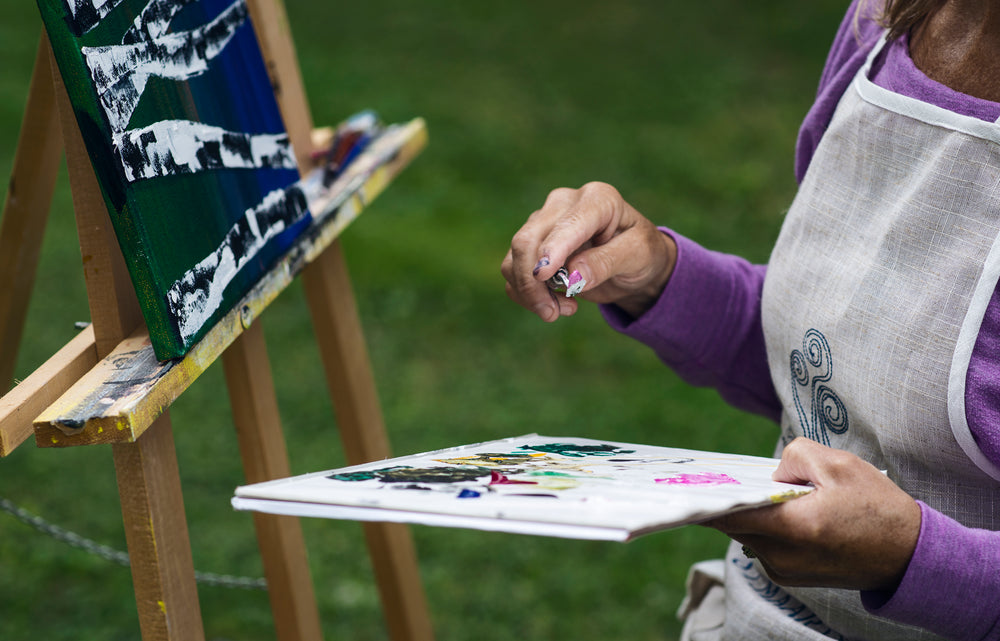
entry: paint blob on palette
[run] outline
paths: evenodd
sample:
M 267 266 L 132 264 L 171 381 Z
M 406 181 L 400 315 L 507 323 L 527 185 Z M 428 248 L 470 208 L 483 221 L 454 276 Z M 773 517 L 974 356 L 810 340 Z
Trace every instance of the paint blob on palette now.
M 312 217 L 299 181 L 295 156 L 278 109 L 245 0 L 37 0 L 47 32 L 140 303 L 158 359 L 182 355 L 242 298 L 309 225 Z
M 332 470 L 238 488 L 232 504 L 238 509 L 274 513 L 350 520 L 398 522 L 572 538 L 626 541 L 641 535 L 696 522 L 738 510 L 782 502 L 810 492 L 812 487 L 775 482 L 770 478 L 779 463 L 776 459 L 585 439 L 528 435 L 509 439 L 459 447 L 336 470 Z

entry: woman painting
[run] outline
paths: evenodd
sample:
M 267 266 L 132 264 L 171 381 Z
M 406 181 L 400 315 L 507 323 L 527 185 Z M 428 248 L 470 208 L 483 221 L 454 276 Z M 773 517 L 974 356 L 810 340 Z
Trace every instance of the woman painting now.
M 731 404 L 773 418 L 780 426 L 778 480 L 815 484 L 815 493 L 781 505 L 743 512 L 707 523 L 733 538 L 724 562 L 700 564 L 693 570 L 684 636 L 689 639 L 1000 639 L 1000 146 L 1000 4 L 994 0 L 854 0 L 835 38 L 813 106 L 802 124 L 795 156 L 799 188 L 767 266 L 710 251 L 668 229 L 655 226 L 606 184 L 555 190 L 516 234 L 502 266 L 510 298 L 550 322 L 575 312 L 578 300 L 554 295 L 545 283 L 562 265 L 587 280 L 580 297 L 599 304 L 610 326 L 647 344 L 688 382 L 716 387 Z

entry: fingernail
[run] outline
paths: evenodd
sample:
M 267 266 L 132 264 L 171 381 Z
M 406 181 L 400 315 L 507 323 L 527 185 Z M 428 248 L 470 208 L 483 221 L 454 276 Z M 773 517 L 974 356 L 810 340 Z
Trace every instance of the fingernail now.
M 551 305 L 543 303 L 536 306 L 534 310 L 537 315 L 543 320 L 547 320 L 551 315 L 553 311 L 553 307 Z
M 538 275 L 539 271 L 550 264 L 550 260 L 547 256 L 543 256 L 536 265 L 533 270 L 533 275 Z

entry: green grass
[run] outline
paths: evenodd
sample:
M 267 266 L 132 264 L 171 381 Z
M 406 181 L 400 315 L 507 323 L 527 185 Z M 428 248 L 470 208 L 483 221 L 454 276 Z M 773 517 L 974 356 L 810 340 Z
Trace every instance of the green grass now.
M 315 120 L 328 125 L 361 108 L 375 108 L 390 122 L 425 116 L 432 139 L 427 150 L 346 234 L 344 241 L 391 441 L 399 454 L 535 431 L 768 455 L 776 432 L 772 424 L 727 408 L 713 391 L 686 387 L 645 348 L 608 331 L 592 306 L 550 327 L 506 300 L 498 267 L 512 234 L 552 187 L 611 181 L 638 209 L 711 247 L 764 262 L 794 190 L 792 155 L 797 127 L 810 103 L 826 51 L 846 2 L 704 0 L 697 2 L 554 0 L 487 3 L 452 0 L 339 2 L 289 1 L 288 10 Z M 721 554 L 725 538 L 696 526 L 650 536 L 626 545 L 574 541 L 417 527 L 413 529 L 436 633 L 441 640 L 675 639 L 684 575 L 691 562 Z M 51 540 L 0 513 L 0 636 L 4 639 L 136 639 L 139 635 L 129 571 Z M 242 478 L 221 370 L 215 365 L 182 397 L 172 412 L 195 562 L 199 570 L 252 576 L 261 572 L 250 516 L 228 510 L 229 497 Z M 30 442 L 0 463 L 0 495 L 102 543 L 122 547 L 124 538 L 109 448 L 37 450 Z M 294 473 L 340 466 L 343 457 L 301 289 L 297 284 L 280 297 L 263 319 Z M 386 636 L 359 526 L 351 522 L 305 521 L 305 529 L 326 638 L 378 641 Z M 89 317 L 64 169 L 53 205 L 17 376 L 23 377 L 74 335 L 73 322 Z M 0 174 L 9 175 L 40 26 L 33 3 L 0 0 L 3 72 L 0 76 Z M 199 595 L 208 639 L 271 639 L 273 632 L 265 593 L 202 587 Z

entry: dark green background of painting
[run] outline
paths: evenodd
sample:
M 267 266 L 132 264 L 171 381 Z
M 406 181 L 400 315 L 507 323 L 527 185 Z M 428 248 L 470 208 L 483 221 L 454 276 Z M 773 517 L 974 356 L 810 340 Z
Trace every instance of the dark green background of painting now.
M 778 432 L 774 425 L 726 407 L 712 390 L 691 389 L 663 367 L 648 350 L 608 331 L 593 306 L 584 306 L 576 317 L 547 326 L 506 299 L 498 267 L 511 235 L 551 188 L 600 179 L 614 183 L 641 211 L 713 248 L 765 261 L 793 192 L 792 157 L 796 129 L 813 96 L 827 48 L 847 1 L 703 0 L 699 2 L 550 0 L 486 3 L 455 0 L 336 2 L 292 0 L 288 12 L 316 122 L 329 125 L 365 107 L 376 108 L 388 122 L 424 115 L 430 131 L 430 146 L 343 236 L 393 451 L 404 454 L 532 432 L 768 455 Z M 655 640 L 676 638 L 685 572 L 693 561 L 720 555 L 726 540 L 713 532 L 691 526 L 622 545 L 427 528 L 413 528 L 436 635 L 443 641 Z M 45 537 L 0 513 L 0 638 L 137 640 L 138 630 L 128 571 Z M 197 569 L 253 576 L 261 572 L 249 515 L 229 511 L 228 500 L 242 477 L 220 366 L 213 366 L 171 410 Z M 0 463 L 0 494 L 89 537 L 121 548 L 124 540 L 109 449 L 37 450 L 29 443 Z M 297 283 L 262 317 L 295 474 L 336 467 L 344 462 L 301 289 Z M 359 525 L 318 520 L 303 522 L 326 639 L 386 640 Z M 88 318 L 65 173 L 52 212 L 18 374 L 22 377 L 75 334 L 71 322 Z M 0 175 L 8 176 L 40 25 L 32 2 L 1 0 Z M 203 586 L 200 592 L 207 639 L 273 640 L 266 594 Z
M 269 191 L 258 185 L 259 175 L 248 170 L 220 170 L 139 180 L 128 183 L 109 145 L 110 134 L 80 52 L 80 46 L 102 46 L 119 43 L 145 1 L 125 0 L 93 29 L 78 37 L 67 28 L 63 0 L 39 0 L 39 7 L 89 152 L 146 320 L 157 356 L 164 359 L 181 355 L 244 295 L 278 254 L 273 242 L 228 285 L 221 306 L 197 333 L 185 340 L 178 332 L 173 321 L 174 312 L 165 304 L 165 294 L 189 269 L 217 250 L 233 223 Z M 163 120 L 190 120 L 240 131 L 231 113 L 264 110 L 272 114 L 276 127 L 267 134 L 282 131 L 275 101 L 259 102 L 249 88 L 240 104 L 223 90 L 232 87 L 220 81 L 219 56 L 207 72 L 186 82 L 150 78 L 131 118 L 129 128 L 137 128 Z M 266 74 L 255 47 L 239 84 L 251 88 L 253 72 L 265 83 Z M 200 8 L 190 4 L 177 16 L 178 21 L 201 15 Z M 297 178 L 294 171 L 279 171 L 273 179 L 288 184 Z M 231 56 L 236 48 L 234 40 L 225 51 Z

